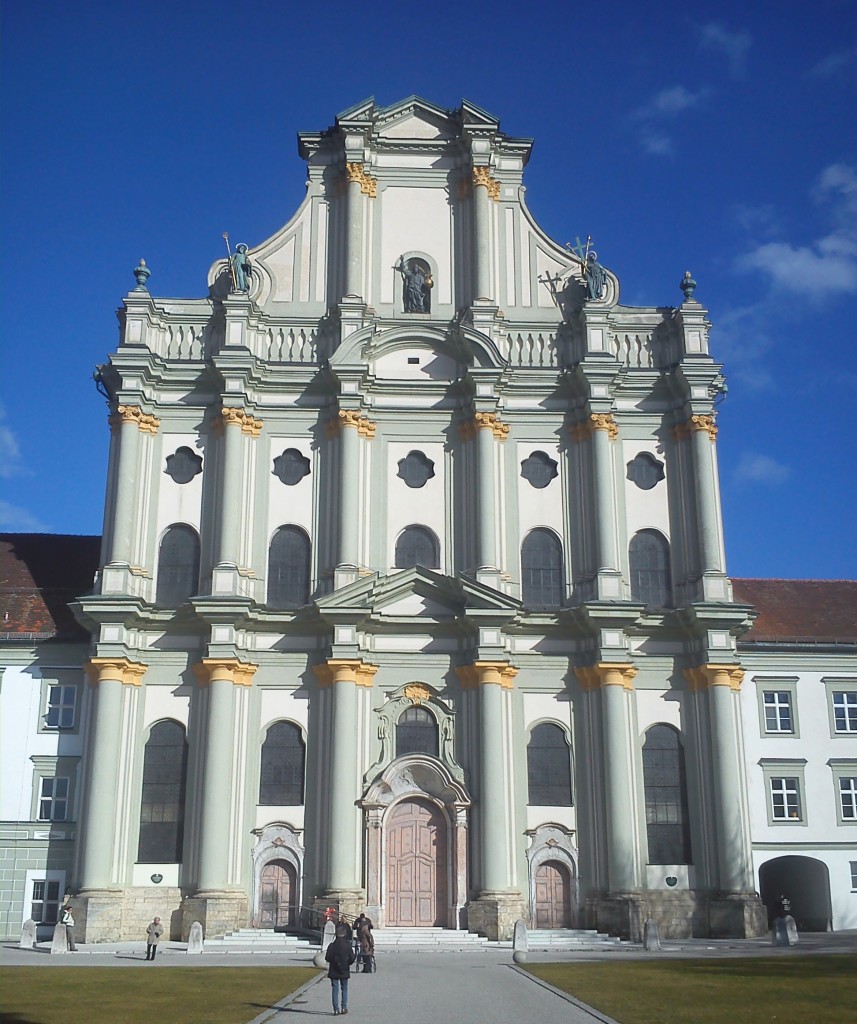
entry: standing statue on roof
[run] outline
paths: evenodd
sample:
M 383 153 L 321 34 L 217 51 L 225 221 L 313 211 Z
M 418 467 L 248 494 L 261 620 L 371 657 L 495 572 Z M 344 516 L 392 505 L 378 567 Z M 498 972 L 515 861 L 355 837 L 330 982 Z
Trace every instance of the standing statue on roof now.
M 239 243 L 231 257 L 234 290 L 237 292 L 249 292 L 249 278 L 252 271 L 251 264 L 248 255 L 248 246 L 243 243 Z
M 586 255 L 586 260 L 584 269 L 586 293 L 586 300 L 597 300 L 603 297 L 607 282 L 607 273 L 605 269 L 598 261 L 597 253 L 590 249 Z

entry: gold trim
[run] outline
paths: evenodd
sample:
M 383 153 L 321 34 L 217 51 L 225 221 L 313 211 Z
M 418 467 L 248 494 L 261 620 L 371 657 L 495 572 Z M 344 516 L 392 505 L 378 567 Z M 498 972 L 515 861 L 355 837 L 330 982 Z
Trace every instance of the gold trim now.
M 118 681 L 123 685 L 142 686 L 142 678 L 149 667 L 142 663 L 134 662 L 126 658 L 93 657 L 83 667 L 91 686 L 104 681 Z
M 512 689 L 514 679 L 518 673 L 518 669 L 505 662 L 478 661 L 469 665 L 457 666 L 455 670 L 463 689 L 471 689 L 481 686 L 492 684 L 498 685 L 505 689 Z
M 472 179 L 474 186 L 482 186 L 486 188 L 488 193 L 489 198 L 496 202 L 500 199 L 500 182 L 491 175 L 489 167 L 485 166 L 475 166 L 472 172 Z
M 718 430 L 714 415 L 693 415 L 686 421 L 676 424 L 673 428 L 673 439 L 678 442 L 685 439 L 695 432 L 707 432 L 709 437 L 712 442 L 716 441 Z
M 612 413 L 592 413 L 589 417 L 576 423 L 569 425 L 568 430 L 574 440 L 581 441 L 586 440 L 597 430 L 602 430 L 607 432 L 611 441 L 618 439 L 619 429 Z
M 689 689 L 693 692 L 698 692 L 716 686 L 727 686 L 736 693 L 740 691 L 745 673 L 743 669 L 737 665 L 708 663 L 708 664 L 684 669 L 684 674 L 689 684 Z
M 230 426 L 239 426 L 242 432 L 254 438 L 259 438 L 264 422 L 241 408 L 227 407 L 221 410 L 219 421 L 223 428 Z
M 574 670 L 584 690 L 593 690 L 612 685 L 620 685 L 625 689 L 630 691 L 634 689 L 633 680 L 638 671 L 635 666 L 625 662 L 614 663 L 608 662 L 602 662 L 589 666 L 575 666 Z
M 345 410 L 339 409 L 337 421 L 328 421 L 335 423 L 336 427 L 329 430 L 328 436 L 336 436 L 341 428 L 348 427 L 356 429 L 359 435 L 370 439 L 374 438 L 377 428 L 377 423 L 369 419 L 356 410 Z
M 373 678 L 378 670 L 378 666 L 366 663 L 359 659 L 329 659 L 312 667 L 312 671 L 316 675 L 319 687 L 328 687 L 338 682 L 351 682 L 358 686 L 371 688 L 373 684 Z
M 193 666 L 193 670 L 201 687 L 214 682 L 223 681 L 231 682 L 235 685 L 248 687 L 252 685 L 252 678 L 257 670 L 257 665 L 242 662 L 237 659 L 221 658 L 206 658 Z
M 510 424 L 501 422 L 497 414 L 485 412 L 475 412 L 474 419 L 476 429 L 490 429 L 493 433 L 495 438 L 505 442 L 510 430 Z
M 345 169 L 346 178 L 350 182 L 359 184 L 361 188 L 361 192 L 371 198 L 376 198 L 377 192 L 377 179 L 367 173 L 363 164 L 358 162 L 347 162 Z
M 135 423 L 140 431 L 153 435 L 157 434 L 161 421 L 156 417 L 143 411 L 139 406 L 119 405 L 116 414 L 109 417 L 108 421 L 111 427 L 127 423 Z
M 410 683 L 405 686 L 403 690 L 404 696 L 411 700 L 412 703 L 417 705 L 427 701 L 431 698 L 432 694 L 431 690 L 424 683 Z

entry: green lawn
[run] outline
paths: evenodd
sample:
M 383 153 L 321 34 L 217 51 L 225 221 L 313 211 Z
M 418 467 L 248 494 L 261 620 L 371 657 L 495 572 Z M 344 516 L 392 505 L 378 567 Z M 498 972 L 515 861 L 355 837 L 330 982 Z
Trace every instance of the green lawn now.
M 113 967 L 8 967 L 0 969 L 0 1006 L 3 1024 L 178 1024 L 244 1024 L 318 974 L 314 968 L 290 967 L 173 967 L 157 969 Z
M 527 971 L 625 1024 L 792 1024 L 853 1024 L 857 1019 L 857 957 L 850 955 L 808 955 L 758 958 L 584 963 L 527 964 Z

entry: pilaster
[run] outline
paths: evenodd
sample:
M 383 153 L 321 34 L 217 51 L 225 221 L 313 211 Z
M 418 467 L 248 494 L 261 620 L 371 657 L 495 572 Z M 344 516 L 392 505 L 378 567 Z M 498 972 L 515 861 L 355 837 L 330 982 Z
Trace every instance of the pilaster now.
M 357 580 L 359 573 L 359 528 L 362 517 L 360 496 L 361 488 L 361 438 L 370 442 L 374 437 L 377 425 L 357 409 L 339 409 L 336 420 L 330 421 L 330 434 L 340 436 L 340 485 L 339 558 L 335 573 L 334 586 L 338 589 Z

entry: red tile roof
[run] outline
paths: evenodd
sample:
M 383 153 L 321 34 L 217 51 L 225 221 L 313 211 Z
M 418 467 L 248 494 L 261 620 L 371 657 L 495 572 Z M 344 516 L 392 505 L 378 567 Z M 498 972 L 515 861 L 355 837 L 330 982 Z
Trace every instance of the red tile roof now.
M 94 576 L 99 564 L 101 538 L 96 536 L 37 534 L 0 534 L 0 636 L 9 639 L 39 639 L 50 638 L 78 640 L 85 639 L 87 634 L 77 622 L 68 607 L 68 603 L 80 595 L 91 592 Z
M 734 600 L 755 606 L 758 615 L 751 630 L 740 639 L 744 642 L 826 642 L 857 643 L 857 581 L 844 580 L 732 579 Z

